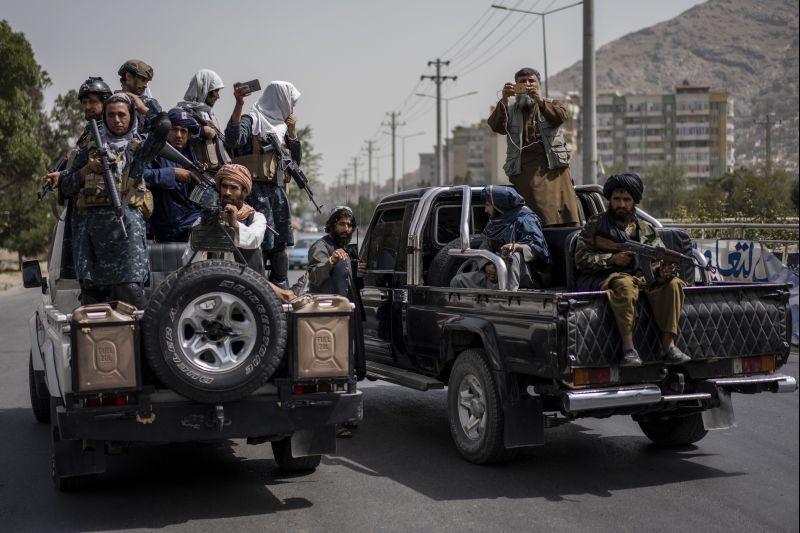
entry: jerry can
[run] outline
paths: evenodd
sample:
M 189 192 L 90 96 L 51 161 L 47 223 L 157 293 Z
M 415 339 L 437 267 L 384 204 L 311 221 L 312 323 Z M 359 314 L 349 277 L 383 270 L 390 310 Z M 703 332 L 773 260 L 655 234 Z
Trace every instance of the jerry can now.
M 296 348 L 296 358 L 293 371 L 293 377 L 298 380 L 324 378 L 349 377 L 351 368 L 350 350 L 352 310 L 350 301 L 345 297 L 334 295 L 319 295 L 305 294 L 293 304 L 294 309 L 290 316 L 290 322 Z
M 139 321 L 135 316 L 136 308 L 124 302 L 117 302 L 112 304 L 106 303 L 89 305 L 76 308 L 72 314 L 71 328 L 73 393 L 116 391 L 136 388 L 140 381 L 139 354 Z

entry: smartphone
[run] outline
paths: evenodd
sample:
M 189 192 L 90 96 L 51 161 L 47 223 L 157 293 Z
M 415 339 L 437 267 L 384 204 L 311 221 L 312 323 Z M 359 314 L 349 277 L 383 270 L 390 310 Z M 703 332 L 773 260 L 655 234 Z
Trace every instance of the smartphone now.
M 260 83 L 258 79 L 255 79 L 250 81 L 244 82 L 239 84 L 239 86 L 246 86 L 250 89 L 251 93 L 253 92 L 260 91 L 261 87 Z
M 515 83 L 514 86 L 514 92 L 517 94 L 523 94 L 527 93 L 527 89 L 526 84 L 522 83 Z

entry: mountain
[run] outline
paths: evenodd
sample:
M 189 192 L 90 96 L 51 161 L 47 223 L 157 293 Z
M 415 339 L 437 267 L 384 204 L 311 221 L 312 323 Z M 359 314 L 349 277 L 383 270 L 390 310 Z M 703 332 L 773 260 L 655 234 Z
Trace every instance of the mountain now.
M 800 77 L 798 44 L 798 0 L 710 0 L 688 10 L 672 19 L 624 36 L 600 48 L 596 53 L 597 90 L 616 90 L 623 94 L 671 92 L 673 87 L 687 80 L 694 85 L 709 85 L 716 90 L 726 90 L 734 96 L 736 164 L 762 165 L 765 157 L 765 127 L 755 122 L 764 122 L 766 112 L 775 113 L 775 119 L 782 121 L 773 130 L 773 160 L 776 166 L 798 172 L 798 110 Z M 564 92 L 581 90 L 581 61 L 549 78 L 549 87 Z

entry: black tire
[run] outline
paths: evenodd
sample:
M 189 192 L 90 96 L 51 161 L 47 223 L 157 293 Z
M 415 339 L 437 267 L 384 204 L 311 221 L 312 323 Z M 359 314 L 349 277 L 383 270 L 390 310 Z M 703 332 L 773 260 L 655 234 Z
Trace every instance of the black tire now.
M 40 423 L 49 423 L 51 419 L 50 416 L 50 399 L 49 392 L 46 396 L 39 393 L 47 390 L 44 380 L 43 372 L 34 371 L 32 363 L 32 350 L 29 361 L 29 392 L 32 410 L 36 421 Z
M 286 318 L 280 302 L 264 278 L 254 271 L 228 261 L 210 260 L 193 264 L 169 276 L 157 287 L 146 308 L 143 321 L 145 355 L 150 367 L 163 383 L 187 398 L 200 402 L 209 403 L 238 400 L 248 395 L 261 386 L 272 376 L 284 357 L 287 340 Z
M 427 286 L 448 287 L 452 279 L 456 274 L 459 268 L 467 258 L 451 256 L 448 254 L 448 250 L 460 248 L 460 239 L 455 239 L 445 245 L 434 257 L 428 269 L 427 276 Z M 479 247 L 482 240 L 480 236 L 472 235 L 470 241 L 470 247 L 475 248 Z
M 307 472 L 315 470 L 321 462 L 322 455 L 313 455 L 294 458 L 292 455 L 291 448 L 291 437 L 287 437 L 281 440 L 271 442 L 272 452 L 280 470 L 284 472 Z
M 699 441 L 708 433 L 704 426 L 701 413 L 695 413 L 687 416 L 675 417 L 658 417 L 643 418 L 636 421 L 646 436 L 655 444 L 662 447 L 677 447 L 689 445 Z
M 461 455 L 470 462 L 477 464 L 487 464 L 508 461 L 517 456 L 517 450 L 504 448 L 504 416 L 496 383 L 486 361 L 484 349 L 468 349 L 458 356 L 451 372 L 448 384 L 448 415 L 450 431 L 456 446 Z M 462 390 L 466 397 L 471 396 L 470 407 L 461 405 Z M 475 431 L 467 428 L 471 421 L 478 421 L 478 426 Z M 461 412 L 459 406 L 465 407 Z

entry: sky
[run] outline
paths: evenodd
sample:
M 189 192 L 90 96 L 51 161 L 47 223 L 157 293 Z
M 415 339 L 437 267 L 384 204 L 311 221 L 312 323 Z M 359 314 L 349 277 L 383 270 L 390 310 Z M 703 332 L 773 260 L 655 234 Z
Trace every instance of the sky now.
M 181 99 L 193 74 L 202 67 L 217 71 L 227 85 L 214 111 L 225 124 L 234 105 L 232 83 L 258 78 L 263 88 L 271 80 L 291 80 L 302 94 L 295 111 L 299 126 L 310 124 L 313 129 L 313 145 L 323 155 L 321 181 L 332 184 L 346 166 L 350 173 L 356 156 L 359 181 L 367 177 L 366 140 L 374 139 L 373 179 L 384 181 L 390 177 L 391 146 L 386 113 L 400 111 L 397 134 L 406 136 L 404 164 L 399 138 L 397 142 L 397 175 L 419 167 L 419 152 L 432 152 L 436 141 L 435 100 L 414 93 L 436 94 L 434 83 L 419 78 L 435 72 L 427 63 L 438 58 L 452 61 L 441 73 L 458 78 L 442 84 L 442 96 L 452 98 L 477 90 L 477 94 L 453 99 L 449 104 L 449 127 L 472 124 L 487 116 L 502 87 L 520 67 L 530 66 L 543 71 L 541 23 L 538 16 L 491 9 L 492 0 L 406 0 L 398 3 L 381 0 L 262 0 L 194 1 L 141 0 L 131 3 L 85 0 L 0 0 L 0 18 L 8 21 L 14 31 L 23 32 L 32 45 L 38 63 L 47 71 L 54 85 L 45 92 L 48 107 L 56 96 L 77 87 L 89 76 L 102 76 L 115 90 L 119 85 L 116 69 L 129 58 L 139 58 L 153 66 L 155 73 L 150 88 L 165 110 Z M 595 0 L 595 42 L 597 48 L 626 34 L 669 19 L 702 2 L 697 0 Z M 551 76 L 582 58 L 582 7 L 577 6 L 546 16 L 548 71 Z M 574 4 L 576 0 L 493 0 L 497 4 L 540 12 Z M 252 95 L 245 101 L 245 112 L 258 98 Z

